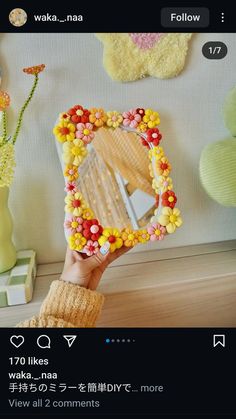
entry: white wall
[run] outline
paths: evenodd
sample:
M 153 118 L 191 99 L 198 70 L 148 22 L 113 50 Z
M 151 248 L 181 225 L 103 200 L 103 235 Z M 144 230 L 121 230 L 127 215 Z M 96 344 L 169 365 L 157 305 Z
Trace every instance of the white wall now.
M 236 210 L 224 208 L 213 202 L 204 192 L 199 182 L 198 167 L 200 154 L 204 145 L 224 137 L 227 133 L 221 117 L 221 106 L 227 91 L 235 85 L 236 52 L 236 34 L 196 34 L 193 38 L 184 72 L 175 79 L 163 80 L 148 78 L 137 82 L 122 84 L 114 82 L 109 78 L 102 66 L 102 46 L 93 34 L 2 34 L 0 40 L 0 64 L 4 72 L 2 88 L 10 92 L 12 99 L 12 122 L 31 84 L 31 77 L 23 74 L 20 68 L 42 63 L 46 64 L 47 68 L 40 78 L 40 86 L 26 115 L 23 129 L 17 143 L 17 163 L 16 176 L 11 191 L 10 204 L 15 226 L 15 241 L 18 248 L 34 248 L 37 252 L 39 262 L 61 261 L 64 257 L 65 243 L 63 232 L 63 205 L 64 196 L 62 175 L 55 148 L 52 128 L 58 113 L 77 103 L 87 106 L 101 106 L 107 109 L 126 110 L 134 106 L 152 107 L 160 112 L 162 120 L 161 126 L 164 136 L 165 151 L 173 165 L 173 174 L 175 189 L 179 198 L 178 206 L 183 212 L 184 225 L 180 230 L 157 246 L 161 248 L 232 239 L 236 238 Z M 228 56 L 222 60 L 208 60 L 203 57 L 201 51 L 202 45 L 209 40 L 220 40 L 228 45 Z

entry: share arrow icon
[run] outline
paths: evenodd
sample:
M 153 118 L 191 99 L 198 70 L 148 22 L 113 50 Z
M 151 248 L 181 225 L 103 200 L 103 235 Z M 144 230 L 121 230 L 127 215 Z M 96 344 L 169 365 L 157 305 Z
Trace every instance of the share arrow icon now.
M 63 335 L 63 336 L 66 340 L 68 344 L 69 349 L 73 344 L 77 337 L 77 335 Z

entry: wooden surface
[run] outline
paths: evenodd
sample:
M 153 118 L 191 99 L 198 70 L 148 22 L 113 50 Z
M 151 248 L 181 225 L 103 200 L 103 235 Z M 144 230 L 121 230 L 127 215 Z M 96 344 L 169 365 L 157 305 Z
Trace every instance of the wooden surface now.
M 102 314 L 98 322 L 98 327 L 202 327 L 236 327 L 236 241 L 193 246 L 157 251 L 149 251 L 125 255 L 117 261 L 105 272 L 99 291 L 105 293 L 106 299 Z M 39 266 L 33 301 L 26 305 L 10 307 L 0 309 L 0 327 L 12 327 L 18 322 L 37 313 L 42 302 L 48 291 L 51 281 L 59 277 L 63 263 L 57 263 Z

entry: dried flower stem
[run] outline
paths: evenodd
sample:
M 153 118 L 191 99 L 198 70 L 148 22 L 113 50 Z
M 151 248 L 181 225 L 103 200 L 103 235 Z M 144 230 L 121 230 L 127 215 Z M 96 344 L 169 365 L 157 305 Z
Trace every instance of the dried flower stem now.
M 13 143 L 14 145 L 16 141 L 20 131 L 22 123 L 24 113 L 31 100 L 33 96 L 38 83 L 38 74 L 35 74 L 35 77 L 33 85 L 29 94 L 25 102 L 20 111 L 15 132 L 12 139 Z

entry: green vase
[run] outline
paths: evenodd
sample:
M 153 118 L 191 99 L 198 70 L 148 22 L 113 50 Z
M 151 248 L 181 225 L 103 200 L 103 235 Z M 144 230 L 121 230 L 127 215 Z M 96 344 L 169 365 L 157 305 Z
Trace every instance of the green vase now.
M 15 265 L 16 261 L 16 250 L 13 244 L 12 239 L 12 235 L 13 227 L 12 218 L 8 206 L 8 201 L 9 191 L 8 187 L 0 187 L 0 273 L 4 272 L 10 269 Z

